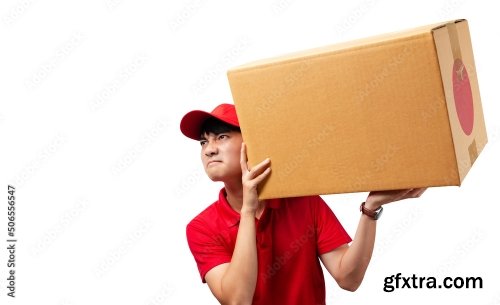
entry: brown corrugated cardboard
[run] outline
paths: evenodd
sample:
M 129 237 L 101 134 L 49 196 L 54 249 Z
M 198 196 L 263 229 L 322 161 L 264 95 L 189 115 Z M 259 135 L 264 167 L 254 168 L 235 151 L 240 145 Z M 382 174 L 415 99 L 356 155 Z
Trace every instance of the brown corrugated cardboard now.
M 255 62 L 229 70 L 228 77 L 244 140 L 248 146 L 249 165 L 254 165 L 267 157 L 271 157 L 272 173 L 259 189 L 260 199 L 310 195 L 453 185 L 460 185 L 487 141 L 485 126 L 467 21 L 458 20 L 450 22 L 426 26 L 406 31 L 374 37 Z

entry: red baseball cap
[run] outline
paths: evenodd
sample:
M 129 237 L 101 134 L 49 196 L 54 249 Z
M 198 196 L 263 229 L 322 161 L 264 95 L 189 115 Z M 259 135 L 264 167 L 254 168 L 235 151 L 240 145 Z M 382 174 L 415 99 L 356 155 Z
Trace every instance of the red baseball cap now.
M 215 118 L 236 127 L 240 127 L 239 124 L 234 104 L 221 104 L 216 107 L 210 113 L 205 111 L 197 110 L 191 111 L 186 114 L 182 119 L 180 123 L 180 127 L 181 131 L 185 136 L 195 140 L 199 140 L 201 133 L 201 127 L 204 122 L 209 118 Z

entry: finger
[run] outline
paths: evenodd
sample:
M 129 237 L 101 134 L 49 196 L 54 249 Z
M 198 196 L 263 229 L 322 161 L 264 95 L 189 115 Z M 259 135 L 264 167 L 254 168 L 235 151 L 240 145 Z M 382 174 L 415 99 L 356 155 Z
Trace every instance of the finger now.
M 416 197 L 420 197 L 427 189 L 428 188 L 420 188 L 418 194 L 417 192 Z
M 256 177 L 262 173 L 270 164 L 270 160 L 271 159 L 267 158 L 252 168 L 250 169 L 251 177 Z
M 410 198 L 408 197 L 414 189 L 403 189 L 402 191 L 401 189 L 397 200 L 401 200 L 403 199 Z
M 272 168 L 268 167 L 259 175 L 255 178 L 253 180 L 257 186 L 258 185 L 270 174 Z
M 240 154 L 240 161 L 242 172 L 244 172 L 248 171 L 247 159 L 246 150 L 246 144 L 243 142 L 242 142 Z
M 421 188 L 417 188 L 413 189 L 409 192 L 408 193 L 406 196 L 406 198 L 418 198 L 423 191 L 423 189 Z

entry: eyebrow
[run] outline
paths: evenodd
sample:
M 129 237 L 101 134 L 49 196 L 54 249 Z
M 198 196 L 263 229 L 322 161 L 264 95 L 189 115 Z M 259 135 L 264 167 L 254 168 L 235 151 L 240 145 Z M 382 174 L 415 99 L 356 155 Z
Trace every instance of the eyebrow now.
M 214 134 L 216 137 L 222 134 L 229 135 L 230 132 L 225 132 L 215 133 L 211 132 L 207 133 L 206 132 L 201 135 L 200 136 L 200 137 L 199 141 L 205 140 L 209 140 L 205 137 L 205 134 Z

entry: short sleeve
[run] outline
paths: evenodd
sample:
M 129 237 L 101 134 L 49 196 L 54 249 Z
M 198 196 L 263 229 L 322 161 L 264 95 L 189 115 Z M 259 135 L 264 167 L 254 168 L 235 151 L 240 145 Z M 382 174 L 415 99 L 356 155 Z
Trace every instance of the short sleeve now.
M 211 232 L 200 221 L 194 220 L 187 225 L 186 230 L 188 245 L 195 260 L 203 283 L 205 283 L 205 277 L 206 273 L 216 266 L 221 264 L 230 262 L 232 257 L 232 253 L 230 253 L 225 245 L 224 239 L 222 233 Z
M 315 210 L 315 221 L 317 236 L 317 251 L 319 255 L 329 252 L 340 246 L 351 242 L 352 240 L 339 221 L 333 212 L 323 199 L 319 196 L 313 196 L 312 199 Z

